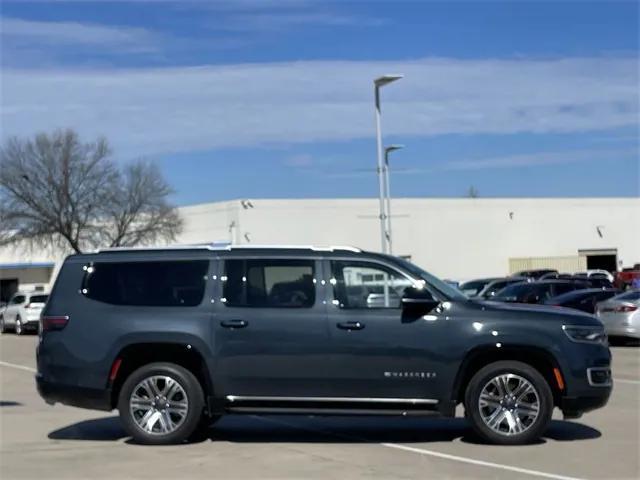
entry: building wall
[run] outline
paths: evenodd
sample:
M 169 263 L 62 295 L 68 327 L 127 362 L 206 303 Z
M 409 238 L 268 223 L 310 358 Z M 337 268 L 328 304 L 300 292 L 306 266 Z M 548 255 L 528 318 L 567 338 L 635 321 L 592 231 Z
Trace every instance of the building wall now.
M 464 199 L 395 199 L 392 204 L 392 218 L 394 254 L 410 256 L 415 263 L 441 277 L 462 280 L 483 276 L 508 275 L 510 259 L 526 257 L 562 257 L 577 256 L 579 250 L 617 249 L 619 259 L 626 266 L 640 261 L 640 198 L 566 199 Z M 222 242 L 261 244 L 289 244 L 352 245 L 371 250 L 380 250 L 380 240 L 377 199 L 257 199 L 249 201 L 232 201 L 187 206 L 180 209 L 186 228 L 177 242 L 183 244 Z M 0 262 L 57 261 L 65 256 L 63 252 L 10 253 L 8 249 L 0 249 Z

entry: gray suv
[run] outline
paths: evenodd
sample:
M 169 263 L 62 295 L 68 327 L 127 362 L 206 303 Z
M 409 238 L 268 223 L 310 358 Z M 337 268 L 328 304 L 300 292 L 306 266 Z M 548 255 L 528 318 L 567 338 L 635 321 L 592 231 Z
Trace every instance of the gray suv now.
M 137 442 L 163 444 L 186 441 L 226 413 L 245 413 L 337 415 L 437 415 L 454 417 L 457 404 L 463 404 L 470 424 L 483 439 L 500 444 L 519 444 L 533 441 L 544 433 L 556 406 L 570 419 L 606 404 L 611 391 L 610 353 L 602 324 L 593 316 L 552 307 L 499 304 L 473 300 L 404 259 L 345 247 L 242 247 L 165 249 L 120 249 L 67 257 L 43 313 L 37 356 L 37 388 L 45 401 L 101 410 L 118 409 L 125 429 Z

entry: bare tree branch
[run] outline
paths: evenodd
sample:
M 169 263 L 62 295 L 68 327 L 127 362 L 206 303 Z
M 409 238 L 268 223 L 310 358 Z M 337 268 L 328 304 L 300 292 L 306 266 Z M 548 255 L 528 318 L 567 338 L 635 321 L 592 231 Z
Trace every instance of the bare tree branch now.
M 82 143 L 75 131 L 67 130 L 46 134 L 38 134 L 31 140 L 9 139 L 0 151 L 0 245 L 23 243 L 33 246 L 63 246 L 77 252 L 102 246 L 127 246 L 174 240 L 181 230 L 182 223 L 175 209 L 167 200 L 171 190 L 156 167 L 148 162 L 138 162 L 119 170 L 110 157 L 108 142 L 102 138 L 90 143 Z

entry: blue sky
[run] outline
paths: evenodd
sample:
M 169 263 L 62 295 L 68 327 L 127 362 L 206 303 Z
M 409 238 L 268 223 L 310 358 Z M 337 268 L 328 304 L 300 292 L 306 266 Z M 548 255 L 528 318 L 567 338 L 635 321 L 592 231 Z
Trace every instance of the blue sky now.
M 363 197 L 377 195 L 372 78 L 385 73 L 403 73 L 406 78 L 383 89 L 383 141 L 407 145 L 392 157 L 392 192 L 396 197 L 463 196 L 472 184 L 482 196 L 639 196 L 640 188 L 638 126 L 638 2 L 634 1 L 448 1 L 385 1 L 241 0 L 230 2 L 119 1 L 33 2 L 3 0 L 1 16 L 2 136 L 21 135 L 73 126 L 86 138 L 107 135 L 120 162 L 144 156 L 158 163 L 176 191 L 173 199 L 180 204 L 251 197 Z

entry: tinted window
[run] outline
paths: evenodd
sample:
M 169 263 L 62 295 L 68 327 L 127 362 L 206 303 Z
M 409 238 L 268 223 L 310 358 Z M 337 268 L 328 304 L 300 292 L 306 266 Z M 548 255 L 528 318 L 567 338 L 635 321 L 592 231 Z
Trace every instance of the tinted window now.
M 485 286 L 491 282 L 491 279 L 485 280 L 474 280 L 460 284 L 459 288 L 462 292 L 468 295 L 475 295 L 479 293 Z
M 406 287 L 413 286 L 411 281 L 393 270 L 378 264 L 366 262 L 332 261 L 332 276 L 331 281 L 333 285 L 335 301 L 340 308 L 355 309 L 382 308 L 400 308 L 402 296 Z
M 575 284 L 554 284 L 553 288 L 554 290 L 555 295 L 560 295 L 564 293 L 570 292 L 575 290 L 581 288 L 579 284 L 573 285 Z
M 32 295 L 30 298 L 30 303 L 46 303 L 47 299 L 48 299 L 48 295 Z
M 625 300 L 632 301 L 639 300 L 640 298 L 640 290 L 638 291 L 634 291 L 623 294 L 616 297 L 616 300 Z
M 315 271 L 314 260 L 281 260 L 277 259 L 251 260 L 225 260 L 225 269 L 223 294 L 225 305 L 232 307 L 294 308 L 311 308 L 315 302 L 315 285 L 314 280 Z
M 84 267 L 87 271 L 83 285 L 83 293 L 89 298 L 106 303 L 119 305 L 140 306 L 195 306 L 201 303 L 204 293 L 209 262 L 205 260 L 191 260 L 187 261 L 129 262 L 97 262 Z
M 21 304 L 25 302 L 26 298 L 24 295 L 18 295 L 13 298 L 10 303 L 13 304 Z

